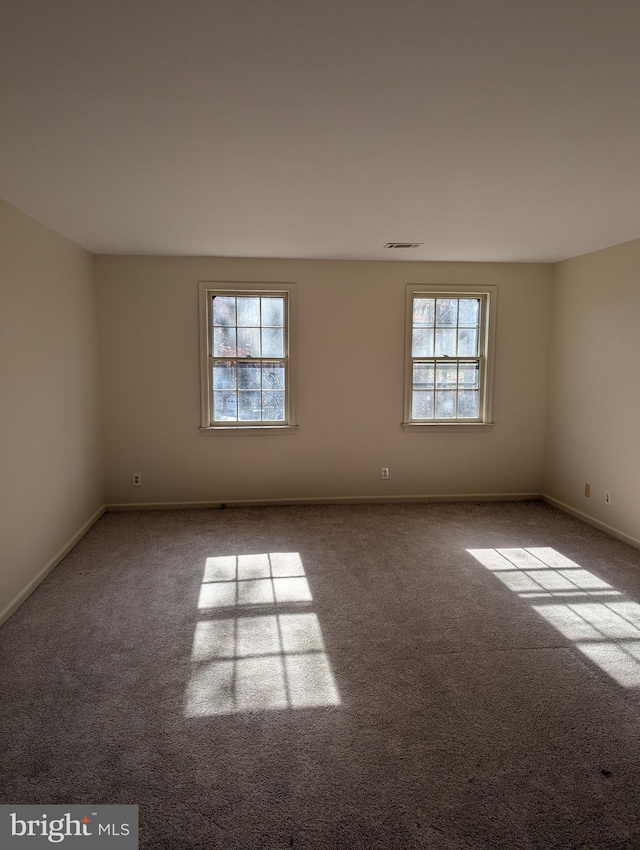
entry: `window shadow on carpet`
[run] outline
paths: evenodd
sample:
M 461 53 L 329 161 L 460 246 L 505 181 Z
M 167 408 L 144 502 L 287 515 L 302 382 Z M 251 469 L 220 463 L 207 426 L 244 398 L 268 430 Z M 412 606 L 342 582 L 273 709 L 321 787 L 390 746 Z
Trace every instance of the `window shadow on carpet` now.
M 640 687 L 640 605 L 594 574 L 550 547 L 526 548 L 467 549 L 469 553 L 521 599 L 530 600 L 534 610 L 568 639 L 586 656 L 620 685 L 627 688 Z
M 195 717 L 340 705 L 340 699 L 317 615 L 313 609 L 313 600 L 299 552 L 220 556 L 207 558 L 198 603 L 199 620 L 196 624 L 191 654 L 192 670 L 185 697 L 185 717 Z

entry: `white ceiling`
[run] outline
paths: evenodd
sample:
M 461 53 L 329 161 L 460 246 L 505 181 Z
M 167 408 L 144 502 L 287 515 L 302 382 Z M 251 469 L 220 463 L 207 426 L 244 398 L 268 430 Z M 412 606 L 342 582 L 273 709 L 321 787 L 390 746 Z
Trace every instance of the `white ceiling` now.
M 280 257 L 502 261 L 554 261 L 640 236 L 640 2 L 634 0 L 177 0 L 22 0 L 3 4 L 0 26 L 0 197 L 94 252 Z M 422 248 L 401 252 L 381 248 L 393 240 L 425 242 Z

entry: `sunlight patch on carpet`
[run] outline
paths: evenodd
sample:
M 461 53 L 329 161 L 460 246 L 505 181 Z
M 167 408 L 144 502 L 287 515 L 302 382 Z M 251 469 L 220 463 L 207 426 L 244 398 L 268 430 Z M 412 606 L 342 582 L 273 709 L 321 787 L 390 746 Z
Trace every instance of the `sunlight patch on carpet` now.
M 340 705 L 340 698 L 326 650 L 318 617 L 312 609 L 313 597 L 298 553 L 263 553 L 250 555 L 209 557 L 206 561 L 198 603 L 200 619 L 196 624 L 191 656 L 193 668 L 186 692 L 185 715 L 191 717 Z
M 520 598 L 531 601 L 534 610 L 575 645 L 588 658 L 621 685 L 625 687 L 640 687 L 640 605 L 626 597 L 608 583 L 550 547 L 523 548 L 467 549 L 469 553 Z

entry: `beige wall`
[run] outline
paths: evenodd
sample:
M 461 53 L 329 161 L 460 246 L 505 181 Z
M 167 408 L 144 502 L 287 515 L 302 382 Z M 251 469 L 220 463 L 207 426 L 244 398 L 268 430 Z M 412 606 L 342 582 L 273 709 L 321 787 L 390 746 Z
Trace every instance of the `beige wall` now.
M 553 318 L 544 489 L 549 496 L 592 518 L 640 541 L 640 493 L 635 472 L 640 476 L 640 394 L 639 390 L 640 346 L 640 239 L 563 262 L 556 266 L 552 314 Z M 604 502 L 604 490 L 612 490 L 614 503 L 609 507 Z M 584 482 L 591 484 L 591 498 L 584 497 Z
M 103 493 L 93 257 L 89 253 L 0 200 L 0 540 L 0 622 L 13 609 L 31 583 L 103 505 Z
M 105 443 L 106 500 L 108 504 L 357 497 L 541 493 L 542 483 L 549 305 L 552 269 L 545 265 L 265 260 L 98 256 L 96 261 Z M 243 281 L 292 281 L 297 283 L 298 331 L 297 400 L 299 431 L 293 435 L 200 436 L 198 280 Z M 407 282 L 498 284 L 498 330 L 494 417 L 497 424 L 490 433 L 406 433 L 401 430 L 405 286 Z M 142 472 L 143 487 L 131 487 L 131 472 Z M 390 466 L 390 480 L 380 481 L 380 466 Z

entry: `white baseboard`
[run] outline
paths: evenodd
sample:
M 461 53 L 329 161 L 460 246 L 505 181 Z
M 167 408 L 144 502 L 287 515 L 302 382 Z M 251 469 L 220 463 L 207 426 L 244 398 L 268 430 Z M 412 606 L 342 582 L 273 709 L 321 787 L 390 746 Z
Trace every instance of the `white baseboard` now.
M 106 511 L 174 510 L 218 508 L 225 507 L 246 507 L 259 506 L 331 504 L 398 503 L 459 502 L 524 501 L 541 500 L 541 493 L 492 493 L 490 494 L 459 494 L 378 496 L 316 497 L 250 500 L 204 501 L 129 503 L 115 503 L 106 505 Z
M 546 494 L 542 494 L 543 501 L 606 533 L 611 536 L 622 541 L 635 548 L 640 549 L 640 540 L 629 535 L 569 505 Z
M 0 612 L 0 626 L 2 626 L 46 577 L 64 558 L 99 519 L 105 513 L 105 507 L 101 506 L 87 521 L 73 537 L 68 540 L 60 550 L 26 586 Z

